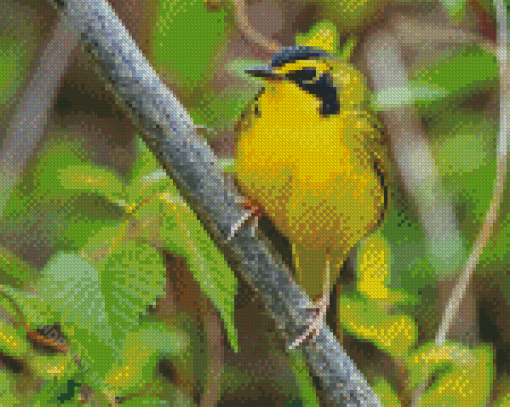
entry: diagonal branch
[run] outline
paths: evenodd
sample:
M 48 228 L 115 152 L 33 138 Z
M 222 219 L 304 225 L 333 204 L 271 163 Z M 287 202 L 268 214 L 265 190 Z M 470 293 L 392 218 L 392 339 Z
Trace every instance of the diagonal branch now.
M 84 27 L 81 39 L 86 49 L 95 56 L 99 73 L 113 89 L 118 99 L 128 109 L 133 119 L 145 131 L 145 140 L 164 168 L 172 177 L 199 216 L 204 226 L 223 250 L 233 265 L 240 269 L 262 297 L 282 332 L 289 338 L 297 337 L 306 330 L 312 317 L 309 310 L 314 308 L 309 299 L 292 279 L 283 262 L 272 255 L 267 242 L 258 240 L 245 228 L 239 231 L 229 244 L 227 240 L 228 233 L 244 214 L 243 210 L 236 205 L 236 192 L 226 181 L 217 159 L 207 143 L 197 136 L 193 122 L 184 108 L 163 84 L 129 35 L 119 19 L 105 0 L 69 0 L 65 1 L 49 1 L 60 9 L 62 14 L 76 19 L 77 28 Z M 330 405 L 335 406 L 381 406 L 376 396 L 329 329 L 323 329 L 310 341 L 302 346 L 314 375 L 321 380 Z

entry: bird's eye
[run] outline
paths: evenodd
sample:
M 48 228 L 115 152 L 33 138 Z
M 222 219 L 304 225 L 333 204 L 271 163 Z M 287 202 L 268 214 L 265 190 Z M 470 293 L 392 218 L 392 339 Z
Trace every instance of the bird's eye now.
M 303 69 L 289 73 L 287 76 L 288 77 L 298 83 L 303 84 L 310 84 L 314 83 L 317 79 L 317 72 L 315 68 L 311 67 L 304 67 Z

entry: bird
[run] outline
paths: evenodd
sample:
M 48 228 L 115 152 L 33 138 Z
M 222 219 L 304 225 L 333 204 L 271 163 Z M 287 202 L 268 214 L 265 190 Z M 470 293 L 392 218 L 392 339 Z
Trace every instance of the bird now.
M 274 54 L 269 65 L 246 70 L 249 75 L 262 79 L 264 86 L 242 114 L 235 129 L 235 157 L 234 164 L 236 181 L 253 212 L 260 211 L 270 219 L 281 234 L 288 239 L 292 247 L 294 276 L 298 283 L 310 298 L 322 307 L 321 316 L 325 313 L 326 300 L 351 249 L 381 224 L 388 206 L 388 161 L 383 131 L 369 108 L 366 80 L 359 70 L 349 63 L 324 50 L 308 46 L 295 46 L 282 49 Z

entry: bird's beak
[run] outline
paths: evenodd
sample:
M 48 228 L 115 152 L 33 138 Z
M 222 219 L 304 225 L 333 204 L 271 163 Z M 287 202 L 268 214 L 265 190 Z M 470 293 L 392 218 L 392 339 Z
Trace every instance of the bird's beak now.
M 254 77 L 262 78 L 267 79 L 282 79 L 284 76 L 280 74 L 275 72 L 269 67 L 253 67 L 255 68 L 250 68 L 244 71 L 248 74 Z

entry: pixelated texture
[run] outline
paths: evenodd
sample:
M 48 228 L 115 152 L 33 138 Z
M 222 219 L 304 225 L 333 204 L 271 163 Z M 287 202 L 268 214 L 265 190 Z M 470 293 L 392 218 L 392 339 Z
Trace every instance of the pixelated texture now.
M 385 406 L 409 405 L 414 390 L 425 382 L 422 406 L 485 406 L 492 390 L 496 406 L 510 405 L 508 304 L 510 300 L 508 190 L 494 233 L 483 252 L 459 316 L 470 332 L 463 332 L 455 325 L 450 339 L 442 346 L 433 343 L 450 291 L 444 292 L 442 263 L 430 257 L 427 224 L 422 217 L 437 195 L 428 190 L 413 201 L 410 189 L 422 186 L 404 184 L 414 165 L 437 172 L 451 202 L 464 244 L 469 251 L 479 232 L 493 194 L 499 126 L 498 106 L 499 68 L 493 45 L 496 25 L 494 8 L 489 0 L 462 2 L 442 1 L 431 10 L 428 2 L 411 2 L 414 12 L 396 7 L 393 14 L 386 11 L 387 0 L 320 0 L 307 4 L 289 1 L 240 2 L 211 0 L 110 1 L 148 59 L 190 113 L 197 127 L 220 157 L 234 159 L 235 178 L 256 216 L 262 216 L 260 226 L 292 268 L 293 277 L 314 300 L 323 294 L 325 264 L 331 264 L 331 300 L 326 321 Z M 235 405 L 324 406 L 324 394 L 301 350 L 289 352 L 259 296 L 242 280 L 238 280 L 186 202 L 137 134 L 138 130 L 98 78 L 87 52 L 77 52 L 60 87 L 43 140 L 0 218 L 0 406 L 71 404 L 225 406 Z M 58 15 L 44 2 L 5 0 L 0 8 L 0 129 L 7 123 Z M 389 22 L 410 71 L 407 85 L 373 93 L 359 70 L 374 62 L 363 60 L 363 42 L 371 40 L 368 31 Z M 408 106 L 425 130 L 433 162 L 426 162 L 426 154 L 408 159 L 400 169 L 389 165 L 392 138 L 370 107 L 383 113 Z M 275 54 L 265 47 L 266 39 L 291 48 Z M 446 245 L 438 248 L 446 265 L 451 253 Z M 354 60 L 335 62 L 325 51 Z M 246 69 L 262 78 L 247 78 Z M 470 347 L 461 341 L 475 337 Z M 359 34 L 359 43 L 346 35 Z

